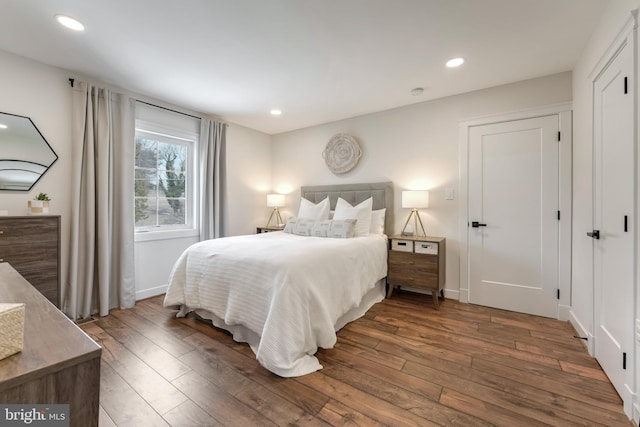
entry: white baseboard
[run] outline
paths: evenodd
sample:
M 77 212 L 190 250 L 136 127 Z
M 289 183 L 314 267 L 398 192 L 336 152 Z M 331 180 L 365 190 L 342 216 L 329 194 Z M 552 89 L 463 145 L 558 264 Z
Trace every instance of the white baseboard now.
M 588 338 L 585 342 L 586 347 L 590 356 L 594 356 L 595 352 L 593 336 L 581 323 L 577 318 L 574 313 L 574 312 L 570 310 L 569 315 L 569 321 L 577 332 L 578 336 Z
M 458 293 L 459 293 L 459 301 L 463 303 L 469 303 L 469 293 L 468 288 L 461 288 Z
M 558 317 L 559 315 L 558 319 L 562 321 L 569 321 L 571 317 L 571 306 L 568 306 L 559 304 Z
M 450 299 L 460 300 L 460 292 L 456 290 L 449 290 L 445 288 L 444 291 L 445 298 Z
M 157 287 L 143 290 L 139 291 L 136 291 L 136 301 L 164 294 L 167 290 L 168 289 L 168 285 L 164 285 Z

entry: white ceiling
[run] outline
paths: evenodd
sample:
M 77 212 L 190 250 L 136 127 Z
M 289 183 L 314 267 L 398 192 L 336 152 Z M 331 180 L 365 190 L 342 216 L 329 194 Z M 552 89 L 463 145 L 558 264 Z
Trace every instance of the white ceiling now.
M 4 0 L 0 2 L 0 49 L 99 79 L 114 85 L 271 134 L 273 134 L 511 82 L 572 70 L 609 0 L 148 0 Z M 60 27 L 53 17 L 59 13 L 71 15 L 86 25 L 85 33 L 74 33 Z M 446 69 L 444 61 L 457 56 L 466 57 L 466 63 L 458 69 Z M 411 96 L 411 88 L 424 87 L 423 96 Z M 282 109 L 282 117 L 269 116 L 271 108 Z

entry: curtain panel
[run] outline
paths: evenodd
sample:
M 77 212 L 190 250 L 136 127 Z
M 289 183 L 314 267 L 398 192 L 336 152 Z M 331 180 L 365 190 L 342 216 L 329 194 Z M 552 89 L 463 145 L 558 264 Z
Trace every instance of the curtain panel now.
M 224 210 L 225 196 L 224 192 L 226 171 L 225 166 L 226 124 L 222 122 L 202 118 L 201 123 L 199 146 L 200 150 L 199 156 L 200 162 L 199 168 L 200 172 L 200 240 L 207 240 L 224 236 Z
M 106 316 L 112 307 L 129 308 L 135 305 L 134 258 L 134 174 L 135 138 L 134 100 L 127 96 L 83 82 L 76 81 L 73 90 L 73 116 L 72 139 L 73 148 L 72 179 L 72 210 L 69 273 L 64 296 L 64 310 L 73 320 L 86 318 L 97 312 L 102 316 Z

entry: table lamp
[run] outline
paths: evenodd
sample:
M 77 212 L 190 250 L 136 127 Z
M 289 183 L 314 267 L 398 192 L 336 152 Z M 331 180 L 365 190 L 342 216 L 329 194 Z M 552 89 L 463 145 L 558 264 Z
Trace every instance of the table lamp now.
M 414 233 L 418 236 L 418 230 L 417 226 L 419 222 L 422 231 L 422 235 L 426 238 L 426 233 L 418 211 L 421 208 L 428 208 L 429 204 L 429 192 L 425 190 L 420 190 L 416 191 L 402 191 L 402 208 L 411 209 L 411 212 L 402 230 L 402 234 L 405 235 L 405 229 L 413 216 L 414 222 Z
M 272 207 L 274 208 L 272 212 L 266 225 L 268 227 L 275 215 L 276 227 L 282 227 L 283 221 L 278 208 L 285 206 L 285 195 L 281 194 L 267 194 L 267 207 Z

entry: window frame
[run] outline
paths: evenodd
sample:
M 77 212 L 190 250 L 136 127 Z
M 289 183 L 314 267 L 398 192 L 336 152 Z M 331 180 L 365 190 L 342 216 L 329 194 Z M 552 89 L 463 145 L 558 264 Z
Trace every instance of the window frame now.
M 148 121 L 136 119 L 135 125 L 134 145 L 141 134 L 156 141 L 187 146 L 187 170 L 185 176 L 185 224 L 160 225 L 144 226 L 140 227 L 134 226 L 135 241 L 145 241 L 199 236 L 199 204 L 197 196 L 198 186 L 197 174 L 198 146 L 199 137 L 197 133 L 165 127 Z M 134 172 L 136 167 L 134 158 Z M 136 196 L 134 192 L 134 201 Z

